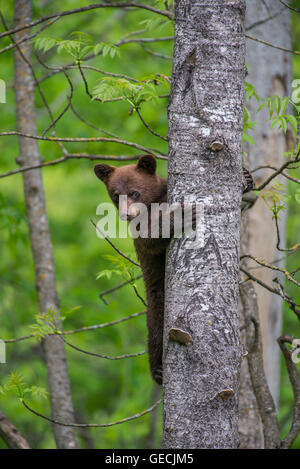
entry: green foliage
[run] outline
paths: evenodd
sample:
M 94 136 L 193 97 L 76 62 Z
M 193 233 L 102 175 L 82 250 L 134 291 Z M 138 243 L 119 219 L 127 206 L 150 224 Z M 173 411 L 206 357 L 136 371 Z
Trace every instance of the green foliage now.
M 160 18 L 152 18 L 154 19 L 149 19 L 141 21 L 139 24 L 143 26 L 147 32 L 155 30 L 160 33 L 170 25 L 171 20 L 167 19 L 163 20 Z
M 55 68 L 92 56 L 89 64 L 110 72 L 136 78 L 138 82 L 130 82 L 141 87 L 140 94 L 132 99 L 103 104 L 88 97 L 78 69 L 68 70 L 68 74 L 74 85 L 73 108 L 89 122 L 121 137 L 166 152 L 167 145 L 148 132 L 134 111 L 129 117 L 128 111 L 134 104 L 143 106 L 143 117 L 156 132 L 165 135 L 167 131 L 167 98 L 157 99 L 158 94 L 168 94 L 172 63 L 148 54 L 138 43 L 110 47 L 133 32 L 142 29 L 140 22 L 155 17 L 152 13 L 138 9 L 129 13 L 125 11 L 120 21 L 117 9 L 102 9 L 80 15 L 70 15 L 52 25 L 43 35 L 48 37 L 36 48 L 44 63 Z M 94 175 L 93 162 L 82 160 L 71 161 L 44 169 L 43 176 L 54 252 L 58 290 L 65 329 L 69 330 L 112 321 L 146 309 L 129 285 L 112 294 L 108 306 L 99 299 L 99 293 L 115 286 L 123 279 L 135 278 L 129 267 L 119 265 L 106 256 L 118 257 L 107 243 L 96 236 L 90 224 L 90 218 L 95 215 L 97 205 L 108 198 L 105 188 Z M 1 384 L 2 388 L 11 370 L 17 371 L 25 379 L 24 389 L 33 387 L 48 388 L 47 373 L 39 352 L 40 346 L 38 340 L 52 329 L 40 314 L 33 320 L 38 307 L 31 249 L 28 240 L 28 230 L 21 175 L 15 175 L 1 180 L 1 193 L 5 195 L 5 201 L 1 204 L 0 223 L 1 227 L 0 302 L 1 338 L 20 337 L 36 330 L 36 338 L 7 345 L 7 365 L 1 365 Z M 147 408 L 154 401 L 152 380 L 150 376 L 147 356 L 132 359 L 111 361 L 88 357 L 67 348 L 74 404 L 83 421 L 103 423 L 120 419 Z M 102 352 L 108 355 L 118 355 L 145 350 L 147 339 L 145 315 L 116 326 L 73 335 L 70 341 L 83 349 Z M 15 391 L 1 394 L 1 405 L 35 448 L 56 448 L 51 426 L 25 410 L 19 403 Z M 131 423 L 94 431 L 90 434 L 96 448 L 144 448 L 148 437 L 151 414 Z M 67 104 L 69 86 L 63 73 L 57 73 L 39 83 L 56 118 Z M 84 124 L 70 110 L 57 124 L 57 136 L 98 137 L 100 132 Z M 137 150 L 116 145 L 98 142 L 79 144 L 65 144 L 68 151 L 133 156 Z M 17 138 L 0 139 L 2 172 L 18 169 L 14 159 L 19 153 Z M 16 129 L 14 92 L 12 86 L 7 86 L 7 102 L 0 117 L 2 130 Z M 38 134 L 42 134 L 51 121 L 37 89 L 36 100 Z M 61 147 L 52 143 L 42 142 L 38 145 L 46 163 L 62 156 Z M 37 1 L 34 6 L 35 19 L 62 9 L 61 2 L 54 0 L 42 8 Z M 8 83 L 13 83 L 13 54 L 9 52 L 2 56 L 3 72 L 2 77 Z M 172 41 L 151 44 L 152 50 L 172 56 Z M 132 257 L 133 244 L 131 239 L 119 239 L 115 241 L 118 248 Z M 48 399 L 35 400 L 34 408 L 44 415 L 50 415 Z M 98 83 L 99 73 L 84 70 L 91 91 Z M 8 19 L 13 19 L 12 2 L 3 2 L 4 13 Z M 39 79 L 50 73 L 35 61 L 35 69 Z M 167 173 L 167 163 L 158 161 L 159 173 L 164 177 Z M 71 36 L 70 31 L 84 31 L 92 38 L 90 43 L 88 37 Z M 167 22 L 163 29 L 163 35 L 172 35 L 172 22 Z M 73 0 L 64 0 L 63 9 L 77 8 Z M 139 37 L 154 37 L 161 34 L 156 28 Z M 155 447 L 160 447 L 161 429 L 158 423 Z M 135 282 L 139 292 L 144 296 L 144 285 L 141 279 Z M 109 272 L 96 280 L 97 272 L 116 270 L 109 278 Z M 57 50 L 60 44 L 59 38 L 76 43 L 62 43 L 59 56 Z M 73 314 L 68 314 L 75 305 L 83 305 Z M 79 436 L 81 447 L 86 447 L 86 441 Z M 163 1 L 156 6 L 164 10 Z M 0 449 L 6 445 L 0 439 Z
M 286 186 L 278 181 L 275 181 L 271 186 L 269 190 L 265 190 L 261 195 L 262 198 L 266 203 L 270 209 L 273 213 L 273 218 L 280 218 L 280 212 L 285 212 L 287 209 L 287 202 L 291 199 L 290 195 L 286 193 Z
M 101 51 L 104 57 L 109 54 L 113 58 L 120 55 L 118 47 L 113 44 L 105 43 L 104 42 L 94 43 L 90 35 L 84 32 L 79 31 L 75 31 L 70 34 L 71 39 L 55 39 L 51 37 L 37 37 L 35 40 L 35 47 L 37 51 L 41 51 L 45 53 L 57 46 L 57 51 L 60 55 L 64 51 L 78 62 L 81 62 L 83 58 L 90 54 L 98 55 Z
M 63 322 L 65 319 L 75 311 L 81 310 L 81 306 L 76 306 L 62 313 L 53 307 L 49 308 L 46 313 L 39 313 L 35 315 L 36 322 L 29 327 L 33 335 L 40 341 L 50 334 L 60 334 L 61 332 L 57 325 L 57 321 L 59 320 Z
M 252 144 L 256 144 L 256 143 L 252 136 L 251 136 L 247 133 L 249 130 L 253 130 L 256 128 L 257 122 L 251 120 L 250 112 L 249 111 L 247 107 L 244 107 L 244 111 L 243 130 L 242 142 L 247 142 Z
M 8 394 L 17 395 L 19 399 L 23 399 L 27 393 L 33 397 L 43 398 L 47 398 L 48 392 L 43 388 L 39 386 L 34 385 L 29 387 L 27 387 L 24 377 L 20 373 L 16 372 L 11 372 L 8 376 L 4 385 L 0 386 L 0 397 Z
M 143 87 L 142 85 L 138 85 L 129 81 L 125 79 L 120 78 L 116 79 L 116 78 L 105 77 L 100 80 L 98 85 L 96 85 L 92 92 L 93 96 L 93 99 L 97 99 L 103 102 L 111 100 L 121 99 L 126 98 L 129 100 L 134 98 Z
M 274 95 L 264 99 L 258 109 L 259 112 L 263 109 L 268 108 L 269 112 L 269 119 L 268 119 L 271 123 L 271 128 L 283 129 L 286 134 L 288 127 L 289 122 L 295 135 L 297 134 L 299 119 L 298 106 L 294 105 L 297 115 L 295 116 L 292 114 L 284 114 L 290 103 L 293 104 L 293 103 L 288 96 L 282 98 L 278 95 Z
M 135 109 L 139 107 L 141 103 L 153 100 L 157 103 L 160 89 L 158 91 L 158 85 L 169 86 L 168 80 L 165 75 L 151 74 L 139 81 L 134 82 L 124 78 L 114 78 L 108 77 L 102 78 L 94 88 L 92 92 L 93 98 L 105 102 L 124 99 Z

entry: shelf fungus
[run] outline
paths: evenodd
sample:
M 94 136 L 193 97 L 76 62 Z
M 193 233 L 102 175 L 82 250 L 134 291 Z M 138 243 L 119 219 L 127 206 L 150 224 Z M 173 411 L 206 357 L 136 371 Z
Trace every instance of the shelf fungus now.
M 234 392 L 232 389 L 224 389 L 226 390 L 222 390 L 218 393 L 218 397 L 219 395 L 223 400 L 227 400 L 231 398 L 232 396 L 233 398 Z
M 210 148 L 213 152 L 218 152 L 222 150 L 224 145 L 223 146 L 223 142 L 219 141 L 215 141 L 211 143 Z
M 193 340 L 191 335 L 187 332 L 181 329 L 177 328 L 171 328 L 169 331 L 169 335 L 170 339 L 181 344 L 188 346 L 192 344 Z

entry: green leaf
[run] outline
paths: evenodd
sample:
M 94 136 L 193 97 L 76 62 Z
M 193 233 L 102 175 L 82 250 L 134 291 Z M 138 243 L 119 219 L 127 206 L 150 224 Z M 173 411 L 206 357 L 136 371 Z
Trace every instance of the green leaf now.
M 34 42 L 34 46 L 36 50 L 46 52 L 57 45 L 57 40 L 53 38 L 49 37 L 37 37 Z
M 297 134 L 298 128 L 298 123 L 296 117 L 292 115 L 287 115 L 286 118 L 291 125 L 292 128 L 295 134 Z
M 281 111 L 279 112 L 283 113 L 285 112 L 289 104 L 290 100 L 291 99 L 287 96 L 282 99 L 281 106 Z
M 268 107 L 268 100 L 264 100 L 262 104 L 259 106 L 258 111 L 259 112 L 263 109 L 267 107 Z
M 247 134 L 243 134 L 242 141 L 245 141 L 254 145 L 256 144 L 256 142 L 251 136 Z

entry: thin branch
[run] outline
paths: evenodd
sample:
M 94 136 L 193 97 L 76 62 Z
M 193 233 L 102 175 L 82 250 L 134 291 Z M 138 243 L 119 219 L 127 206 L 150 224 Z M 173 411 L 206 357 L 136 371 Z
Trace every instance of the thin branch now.
M 52 423 L 63 426 L 78 427 L 99 428 L 103 428 L 112 426 L 128 422 L 138 418 L 153 411 L 162 401 L 162 399 L 158 400 L 154 405 L 140 413 L 136 414 L 133 416 L 127 417 L 117 421 L 105 424 L 81 424 L 61 422 L 50 418 L 43 415 L 33 409 L 22 399 L 21 401 L 25 408 L 35 415 L 40 417 Z
M 0 179 L 14 175 L 20 173 L 40 168 L 56 165 L 72 159 L 85 159 L 93 161 L 99 160 L 108 161 L 133 161 L 138 160 L 141 155 L 130 156 L 106 155 L 102 155 L 82 153 L 76 154 L 69 154 L 56 160 L 44 163 L 41 163 L 37 165 L 27 166 L 22 167 L 22 168 L 10 171 L 9 172 L 0 174 Z
M 4 441 L 7 445 L 9 449 L 31 449 L 29 444 L 26 440 L 17 429 L 8 417 L 0 410 L 0 436 Z
M 286 52 L 298 55 L 300 55 L 300 52 L 298 51 L 293 50 L 289 49 L 279 46 L 275 45 L 271 43 L 246 34 L 245 37 L 247 38 L 263 44 L 280 50 Z
M 295 245 L 290 248 L 281 248 L 280 245 L 281 240 L 280 237 L 280 232 L 278 224 L 278 216 L 275 212 L 274 214 L 275 226 L 276 226 L 277 240 L 276 248 L 281 252 L 294 252 L 300 249 L 300 243 L 299 243 Z
M 140 316 L 146 314 L 146 311 L 141 311 L 143 312 L 134 313 L 126 317 L 113 321 L 89 326 L 85 326 L 77 329 L 65 331 L 59 331 L 59 335 L 65 336 L 69 335 L 73 335 L 78 333 L 90 331 L 112 326 Z M 29 339 L 36 338 L 36 334 L 29 334 L 29 335 L 11 339 L 3 339 L 4 343 L 8 344 L 11 343 L 15 343 Z M 46 334 L 50 336 L 57 335 L 57 332 Z
M 250 320 L 254 327 L 254 337 L 253 339 L 250 329 L 246 327 L 246 339 L 248 352 L 247 357 L 249 372 L 253 389 L 257 402 L 263 426 L 265 449 L 279 448 L 280 444 L 280 440 L 279 429 L 275 405 L 271 394 L 268 385 L 264 370 L 262 344 L 261 335 L 259 325 L 259 317 L 257 301 L 255 291 L 252 283 L 248 281 L 246 284 L 240 285 L 240 293 L 243 309 L 244 319 L 246 323 Z
M 159 14 L 173 20 L 173 14 L 167 11 L 163 11 L 150 6 L 145 4 L 141 4 L 132 2 L 124 2 L 122 3 L 101 3 L 90 5 L 84 7 L 71 10 L 68 10 L 46 16 L 39 19 L 23 25 L 14 28 L 10 30 L 0 34 L 0 39 L 8 35 L 14 34 L 20 31 L 31 28 L 48 20 L 58 17 L 60 18 L 68 15 L 80 13 L 93 10 L 99 8 L 127 8 L 131 7 L 145 9 L 155 13 Z
M 140 264 L 136 263 L 136 262 L 126 255 L 115 246 L 108 237 L 107 238 L 104 234 L 95 223 L 91 218 L 91 222 L 96 229 L 101 235 L 101 237 L 105 239 L 113 248 L 116 252 L 134 265 L 138 267 L 141 267 Z
M 286 345 L 286 343 L 293 344 L 294 337 L 289 335 L 285 335 L 278 338 L 278 343 L 280 347 L 284 357 L 288 373 L 294 396 L 294 401 L 293 416 L 292 425 L 290 430 L 287 435 L 281 443 L 281 448 L 290 448 L 297 437 L 300 431 L 300 381 L 296 365 L 292 359 L 292 354 Z
M 296 158 L 294 158 L 291 160 L 286 161 L 281 167 L 274 171 L 274 173 L 268 178 L 259 186 L 254 189 L 257 191 L 261 191 L 275 178 L 280 174 L 281 174 L 284 169 L 290 167 L 288 166 L 296 162 L 299 155 L 297 155 Z
M 168 138 L 162 136 L 156 132 L 146 123 L 141 114 L 138 108 L 135 109 L 140 119 L 144 125 L 150 132 L 151 133 L 157 137 L 158 137 L 163 140 L 167 142 L 168 142 Z
M 255 28 L 256 27 L 266 23 L 274 19 L 281 14 L 284 9 L 284 8 L 281 7 L 281 9 L 274 13 L 271 13 L 268 17 L 261 20 L 257 21 L 251 25 L 246 28 L 246 31 L 249 31 Z
M 142 44 L 144 43 L 155 42 L 168 41 L 173 40 L 173 36 L 169 36 L 161 38 L 144 38 L 126 39 L 130 35 L 127 35 L 121 39 L 113 44 L 113 45 L 117 47 L 128 44 L 133 43 L 138 43 Z M 43 77 L 39 79 L 39 83 L 65 70 L 72 68 L 77 69 L 78 67 L 76 62 L 71 63 L 64 66 L 58 67 L 51 67 L 46 65 L 42 63 L 40 58 L 38 58 L 39 62 L 47 69 L 52 71 Z M 101 55 L 103 51 L 101 50 L 96 54 L 90 54 L 82 58 L 84 62 L 95 58 Z M 111 74 L 111 76 L 115 76 L 116 75 Z M 105 73 L 108 74 L 108 72 Z
M 53 120 L 53 122 L 46 128 L 42 134 L 42 136 L 43 138 L 52 127 L 56 128 L 55 127 L 55 126 L 57 123 L 63 116 L 68 110 L 70 108 L 73 95 L 73 85 L 71 81 L 66 72 L 64 72 L 64 74 L 70 86 L 70 96 L 67 97 L 68 101 L 68 103 L 65 107 L 63 111 L 59 114 L 57 118 Z
M 258 264 L 269 269 L 276 271 L 278 271 L 284 274 L 290 282 L 294 283 L 296 286 L 300 287 L 300 283 L 295 280 L 292 276 L 293 275 L 286 270 L 287 269 L 280 268 L 276 266 L 270 264 L 264 261 L 260 260 L 254 256 L 250 254 L 245 254 L 241 256 L 241 259 L 245 258 L 249 258 L 253 260 Z
M 240 271 L 244 273 L 248 278 L 257 283 L 263 287 L 267 290 L 277 295 L 281 296 L 281 298 L 289 304 L 290 309 L 297 315 L 298 319 L 300 319 L 300 310 L 297 309 L 298 304 L 284 292 L 284 291 L 281 285 L 279 289 L 275 289 L 264 283 L 263 281 L 256 277 L 251 274 L 251 273 L 240 266 Z M 245 282 L 243 281 L 239 284 L 241 285 Z M 274 279 L 275 283 L 276 279 Z
M 103 301 L 104 304 L 109 305 L 109 304 L 104 298 L 104 296 L 109 295 L 107 294 L 113 293 L 122 288 L 141 278 L 142 278 L 142 275 L 138 275 L 138 276 L 131 280 L 131 279 L 118 285 L 117 286 L 110 289 L 104 291 L 99 294 L 99 298 Z
M 46 29 L 60 19 L 59 15 L 58 17 L 44 25 L 37 31 L 33 34 L 25 37 L 19 40 L 14 42 L 10 45 L 0 50 L 0 54 L 19 46 L 21 44 L 36 37 L 37 36 Z
M 151 55 L 155 57 L 157 57 L 166 60 L 172 60 L 172 57 L 168 55 L 152 51 L 152 50 L 146 47 L 141 44 L 141 45 L 146 52 Z
M 290 6 L 291 5 L 286 4 L 283 0 L 279 0 L 281 4 L 285 6 L 287 8 L 297 13 L 300 13 L 300 10 Z
M 137 357 L 142 356 L 148 353 L 147 351 L 137 352 L 139 353 L 126 354 L 118 356 L 109 356 L 93 352 L 90 352 L 80 348 L 72 344 L 67 341 L 61 336 L 59 336 L 63 341 L 64 343 L 75 350 L 90 356 L 92 356 L 104 359 L 113 360 L 118 360 Z
M 9 131 L 5 132 L 1 132 L 0 137 L 5 136 L 19 136 L 31 139 L 37 140 L 57 142 L 82 143 L 80 142 L 102 142 L 115 143 L 120 144 L 138 149 L 147 153 L 152 153 L 156 154 L 160 156 L 165 156 L 165 159 L 167 159 L 167 155 L 162 153 L 158 150 L 144 147 L 133 142 L 129 142 L 122 139 L 111 138 L 101 137 L 85 137 L 81 138 L 65 137 L 45 137 L 23 133 L 18 131 Z

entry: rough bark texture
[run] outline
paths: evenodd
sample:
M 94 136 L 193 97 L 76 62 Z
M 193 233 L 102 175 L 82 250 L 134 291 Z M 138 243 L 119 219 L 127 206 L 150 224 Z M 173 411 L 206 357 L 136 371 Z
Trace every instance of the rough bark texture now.
M 251 314 L 253 314 L 251 307 L 246 310 L 244 302 L 240 301 L 239 304 L 240 313 L 241 341 L 244 352 L 244 358 L 241 365 L 239 397 L 239 427 L 240 449 L 264 449 L 263 429 L 258 404 L 253 388 L 250 374 L 249 373 L 248 354 L 252 353 L 248 348 L 248 342 L 247 338 L 249 333 L 249 328 L 251 325 Z M 249 252 L 248 226 L 249 220 L 249 214 L 246 210 L 242 217 L 241 230 L 241 253 Z M 248 267 L 245 258 L 242 262 L 244 267 Z M 256 296 L 253 302 L 257 308 Z
M 279 430 L 275 405 L 267 383 L 266 377 L 263 364 L 263 354 L 261 333 L 259 323 L 259 317 L 256 293 L 252 282 L 248 281 L 240 286 L 241 301 L 243 305 L 244 320 L 247 325 L 245 330 L 246 344 L 248 352 L 247 359 L 249 373 L 251 384 L 255 394 L 261 418 L 264 437 L 264 449 L 275 449 L 280 447 L 280 439 Z
M 291 55 L 273 48 L 248 40 L 246 62 L 251 66 L 246 80 L 255 86 L 260 97 L 264 98 L 276 94 L 283 96 L 289 95 L 291 83 Z M 275 402 L 278 402 L 279 384 L 279 348 L 276 341 L 281 332 L 282 312 L 282 301 L 280 297 L 268 292 L 261 286 L 255 285 L 261 322 L 265 369 L 270 389 Z M 249 34 L 272 43 L 291 49 L 290 11 L 278 2 L 271 0 L 248 0 L 247 5 L 246 26 L 251 28 Z M 263 111 L 257 114 L 252 112 L 252 120 L 259 122 L 254 135 L 257 144 L 248 148 L 249 167 L 253 169 L 262 165 L 270 165 L 278 168 L 285 160 L 283 152 L 287 151 L 287 142 L 282 130 L 270 130 L 267 113 Z M 250 211 L 248 224 L 249 240 L 249 252 L 259 258 L 271 263 L 275 259 L 282 257 L 276 249 L 276 231 L 271 211 L 261 198 Z M 251 272 L 265 283 L 272 285 L 273 271 L 261 268 Z M 269 169 L 264 169 L 253 174 L 257 186 L 272 173 Z M 284 246 L 286 219 L 281 211 L 280 227 L 281 239 L 281 246 Z M 250 27 L 262 20 L 266 19 L 280 11 L 279 15 L 255 27 Z M 286 184 L 286 179 L 277 178 L 281 183 Z M 258 105 L 253 101 L 253 111 Z M 278 263 L 277 266 L 284 267 Z
M 168 252 L 166 266 L 166 291 L 164 337 L 164 447 L 169 448 L 236 448 L 238 444 L 238 391 L 241 350 L 239 335 L 238 290 L 240 227 L 240 209 L 242 186 L 241 142 L 244 96 L 245 62 L 244 18 L 245 0 L 226 0 L 222 1 L 175 1 L 175 36 L 173 73 L 169 114 L 169 169 L 168 190 L 169 202 L 180 202 L 184 195 L 187 202 L 202 202 L 204 206 L 205 222 L 205 244 L 203 248 L 192 250 L 186 249 L 186 238 L 172 241 Z M 189 346 L 170 341 L 169 332 L 171 328 L 179 328 L 191 335 L 193 342 Z
M 4 441 L 7 445 L 9 449 L 31 449 L 28 443 L 6 415 L 0 410 L 0 436 Z
M 24 191 L 36 277 L 36 285 L 40 311 L 45 312 L 50 308 L 59 309 L 59 302 L 56 289 L 55 269 L 45 201 L 45 197 L 41 171 L 37 169 L 23 173 Z M 64 345 L 60 338 L 53 336 L 45 339 L 43 345 L 44 346 L 50 393 L 52 418 L 65 422 L 75 422 Z M 15 86 L 18 130 L 24 133 L 37 135 L 35 116 L 34 91 L 34 81 L 31 69 L 19 52 L 15 48 Z M 19 141 L 20 149 L 20 156 L 19 160 L 20 166 L 30 166 L 39 164 L 41 160 L 38 146 L 36 141 L 20 137 Z M 73 428 L 54 425 L 54 434 L 58 448 L 77 448 L 78 444 Z M 15 0 L 15 26 L 28 23 L 32 20 L 32 4 L 30 0 Z M 31 47 L 28 41 L 21 45 L 22 54 L 30 61 L 31 57 Z M 20 32 L 15 38 L 20 39 L 26 33 Z

